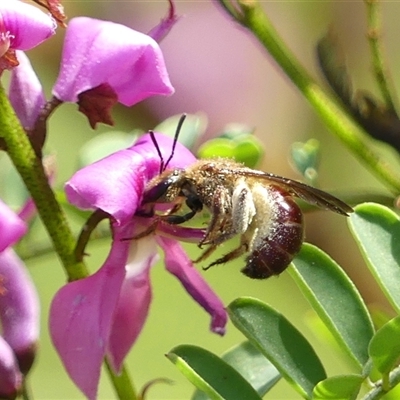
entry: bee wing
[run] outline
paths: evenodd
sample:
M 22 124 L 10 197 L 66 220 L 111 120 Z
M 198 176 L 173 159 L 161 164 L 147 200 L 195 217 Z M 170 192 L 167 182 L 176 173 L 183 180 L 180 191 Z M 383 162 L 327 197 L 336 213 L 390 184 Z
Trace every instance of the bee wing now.
M 311 204 L 323 209 L 330 210 L 342 215 L 347 215 L 354 211 L 351 207 L 339 199 L 333 196 L 328 193 L 292 179 L 285 178 L 274 174 L 245 168 L 235 169 L 235 173 L 248 177 L 252 177 L 257 179 L 261 179 L 272 182 L 277 184 L 293 195 Z

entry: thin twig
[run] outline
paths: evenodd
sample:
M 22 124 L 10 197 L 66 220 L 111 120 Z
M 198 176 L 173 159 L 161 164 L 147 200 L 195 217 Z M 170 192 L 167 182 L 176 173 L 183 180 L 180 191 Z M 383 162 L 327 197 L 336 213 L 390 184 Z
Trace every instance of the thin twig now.
M 400 192 L 400 175 L 397 168 L 392 168 L 373 147 L 366 132 L 347 113 L 343 108 L 339 106 L 336 99 L 316 83 L 313 79 L 282 40 L 258 2 L 254 0 L 239 0 L 238 3 L 241 8 L 242 14 L 234 19 L 248 29 L 259 41 L 314 108 L 327 126 L 343 143 L 349 150 L 361 160 L 368 169 L 372 172 L 397 196 Z M 224 0 L 218 0 L 223 5 L 227 2 Z
M 77 261 L 82 261 L 85 254 L 85 250 L 88 242 L 93 231 L 98 225 L 101 221 L 109 217 L 109 214 L 99 209 L 92 213 L 82 228 L 78 239 L 76 244 L 75 251 L 75 256 Z
M 375 383 L 375 387 L 365 395 L 362 399 L 363 400 L 377 400 L 381 398 L 389 392 L 382 387 L 382 381 L 378 381 L 376 382 Z M 389 382 L 390 388 L 389 390 L 393 389 L 396 385 L 400 383 L 400 367 L 398 367 L 391 371 L 389 375 Z
M 385 62 L 382 40 L 381 13 L 381 8 L 378 0 L 364 0 L 367 12 L 367 21 L 368 25 L 367 36 L 370 46 L 372 57 L 373 70 L 380 90 L 386 106 L 390 110 L 396 113 L 395 109 L 396 99 L 395 90 L 390 77 L 388 73 L 388 69 Z

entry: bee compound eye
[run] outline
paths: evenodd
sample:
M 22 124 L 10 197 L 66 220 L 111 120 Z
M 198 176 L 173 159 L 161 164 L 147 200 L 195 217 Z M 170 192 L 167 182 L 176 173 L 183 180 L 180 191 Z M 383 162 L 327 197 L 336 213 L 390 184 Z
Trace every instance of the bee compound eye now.
M 175 186 L 181 177 L 181 170 L 176 170 L 172 172 L 172 173 L 153 185 L 152 185 L 145 190 L 143 197 L 142 204 L 151 203 L 159 201 L 162 201 L 164 197 L 167 193 L 171 186 Z

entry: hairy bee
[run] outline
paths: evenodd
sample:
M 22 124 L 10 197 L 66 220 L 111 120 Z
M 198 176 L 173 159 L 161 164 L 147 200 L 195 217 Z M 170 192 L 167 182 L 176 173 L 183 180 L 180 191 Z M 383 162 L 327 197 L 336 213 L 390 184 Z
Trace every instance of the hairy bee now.
M 297 197 L 320 208 L 333 211 L 342 215 L 347 215 L 353 211 L 351 207 L 330 194 L 297 181 L 245 167 L 237 162 L 226 159 L 198 160 L 186 169 L 175 169 L 163 171 L 147 184 L 142 203 L 147 210 L 152 210 L 155 203 L 173 203 L 172 211 L 161 217 L 165 221 L 171 224 L 180 224 L 189 220 L 204 208 L 208 209 L 211 216 L 204 238 L 199 242 L 199 247 L 205 245 L 209 246 L 196 262 L 203 260 L 211 254 L 218 246 L 236 235 L 240 235 L 240 243 L 238 247 L 211 263 L 209 267 L 227 262 L 247 253 L 246 264 L 241 272 L 253 279 L 264 279 L 283 272 L 300 249 L 304 238 L 303 214 L 293 198 Z M 185 203 L 189 210 L 186 214 L 180 215 L 175 212 Z

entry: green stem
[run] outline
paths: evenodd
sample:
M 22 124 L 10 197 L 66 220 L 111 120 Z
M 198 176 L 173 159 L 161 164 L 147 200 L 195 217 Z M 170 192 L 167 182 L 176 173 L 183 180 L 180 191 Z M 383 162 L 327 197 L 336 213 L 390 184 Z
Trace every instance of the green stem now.
M 139 398 L 136 393 L 136 391 L 125 367 L 123 366 L 120 374 L 115 376 L 108 361 L 106 359 L 104 363 L 108 372 L 113 385 L 115 391 L 117 395 L 119 400 L 138 400 Z
M 68 277 L 69 281 L 81 279 L 89 275 L 88 271 L 84 263 L 76 260 L 75 253 L 76 241 L 67 222 L 66 217 L 58 202 L 52 189 L 49 184 L 41 161 L 37 156 L 10 103 L 3 87 L 0 84 L 0 138 L 4 139 L 9 156 L 24 182 L 35 203 L 39 215 L 52 241 L 55 250 L 60 258 Z M 118 394 L 122 393 L 120 399 L 134 399 L 132 386 L 125 372 L 124 389 L 119 378 L 109 369 L 110 377 Z
M 26 376 L 22 385 L 22 391 L 20 395 L 20 396 L 22 399 L 23 400 L 32 400 L 31 391 L 29 386 L 27 382 L 27 379 Z
M 9 102 L 3 87 L 0 87 L 0 114 L 1 128 L 0 135 L 4 140 L 6 144 L 8 154 L 24 182 L 35 203 L 38 212 L 53 243 L 55 249 L 62 262 L 70 281 L 82 278 L 88 276 L 88 272 L 84 264 L 80 262 L 76 262 L 74 251 L 75 247 L 75 239 L 69 227 L 65 216 L 59 204 L 56 199 L 53 191 L 48 182 L 41 160 L 37 157 L 27 136 L 20 124 Z
M 381 39 L 382 35 L 381 30 L 381 9 L 377 0 L 364 0 L 365 4 L 366 4 L 368 29 L 367 36 L 369 41 L 372 58 L 373 68 L 379 88 L 384 99 L 387 108 L 395 113 L 395 105 L 394 98 L 395 100 L 394 89 L 391 80 L 387 72 L 383 55 L 383 51 Z
M 388 382 L 385 384 L 389 386 L 388 387 L 384 387 L 383 381 L 379 381 L 375 382 L 375 388 L 368 392 L 362 399 L 363 400 L 377 400 L 381 398 L 397 385 L 400 383 L 400 367 L 398 367 L 391 371 L 389 375 Z
M 248 29 L 261 43 L 287 75 L 308 100 L 325 123 L 340 140 L 396 195 L 400 192 L 400 174 L 391 168 L 372 147 L 368 135 L 343 109 L 332 96 L 323 90 L 312 78 L 287 47 L 278 34 L 257 1 L 253 0 L 243 0 L 238 2 L 241 7 L 240 12 L 229 12 L 234 19 Z M 223 6 L 225 10 L 233 10 L 227 7 L 228 0 L 218 0 Z

